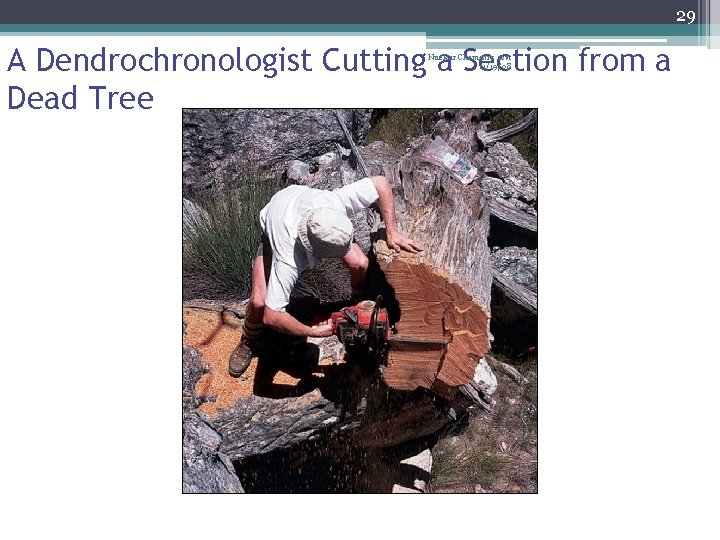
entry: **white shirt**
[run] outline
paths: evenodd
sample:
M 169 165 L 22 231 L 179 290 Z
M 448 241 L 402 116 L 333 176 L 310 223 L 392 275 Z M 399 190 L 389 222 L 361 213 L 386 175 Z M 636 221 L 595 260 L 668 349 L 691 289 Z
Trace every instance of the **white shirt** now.
M 290 186 L 276 193 L 260 213 L 260 224 L 272 247 L 272 267 L 267 287 L 265 305 L 276 311 L 284 311 L 289 301 L 292 290 L 300 274 L 306 269 L 315 266 L 318 261 L 304 247 L 298 238 L 297 229 L 302 216 L 310 209 L 328 207 L 343 212 L 348 216 L 368 207 L 378 199 L 378 193 L 371 179 L 366 178 L 332 191 L 316 189 L 297 185 Z

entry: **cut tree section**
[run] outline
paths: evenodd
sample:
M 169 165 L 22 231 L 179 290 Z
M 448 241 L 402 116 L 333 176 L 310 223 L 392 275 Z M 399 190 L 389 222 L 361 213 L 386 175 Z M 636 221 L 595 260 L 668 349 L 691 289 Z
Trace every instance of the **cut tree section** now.
M 399 306 L 399 317 L 395 326 L 397 332 L 393 335 L 383 376 L 385 381 L 390 387 L 401 390 L 413 390 L 419 387 L 427 388 L 447 397 L 453 397 L 459 387 L 471 381 L 478 361 L 489 349 L 488 332 L 488 315 L 458 284 L 450 282 L 447 277 L 435 270 L 420 256 L 406 254 L 392 255 L 381 249 L 378 258 L 378 263 L 394 293 Z

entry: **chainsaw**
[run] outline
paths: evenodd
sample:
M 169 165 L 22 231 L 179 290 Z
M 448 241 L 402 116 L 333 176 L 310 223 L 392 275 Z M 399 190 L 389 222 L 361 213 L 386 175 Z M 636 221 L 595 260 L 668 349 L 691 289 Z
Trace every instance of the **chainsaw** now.
M 363 349 L 372 354 L 380 354 L 391 335 L 391 327 L 387 311 L 382 305 L 382 296 L 378 296 L 375 301 L 369 300 L 362 301 L 353 306 L 346 307 L 331 314 L 332 331 L 347 350 Z
M 432 339 L 396 336 L 394 327 L 390 323 L 387 311 L 383 306 L 383 297 L 379 295 L 375 301 L 369 300 L 362 301 L 353 306 L 346 307 L 331 314 L 332 332 L 345 347 L 348 352 L 360 350 L 379 356 L 390 345 L 406 348 L 430 348 L 443 347 L 448 344 L 448 339 Z

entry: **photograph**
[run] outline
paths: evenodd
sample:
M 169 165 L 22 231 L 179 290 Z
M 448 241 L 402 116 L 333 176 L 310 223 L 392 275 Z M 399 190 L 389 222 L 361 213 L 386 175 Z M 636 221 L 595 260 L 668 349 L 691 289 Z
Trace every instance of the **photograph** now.
M 316 109 L 184 108 L 182 116 L 182 493 L 333 494 L 531 494 L 538 493 L 538 108 Z

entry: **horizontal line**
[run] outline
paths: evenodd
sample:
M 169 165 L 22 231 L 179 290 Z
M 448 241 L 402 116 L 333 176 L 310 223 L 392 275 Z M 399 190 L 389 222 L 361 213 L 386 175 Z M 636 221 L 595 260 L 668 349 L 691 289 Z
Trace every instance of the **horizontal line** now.
M 329 31 L 325 32 L 317 31 L 262 32 L 228 31 L 204 32 L 206 31 L 188 32 L 162 31 L 98 31 L 78 32 L 68 31 L 24 32 L 6 32 L 0 30 L 0 36 L 45 35 L 82 36 L 88 35 L 93 36 L 147 36 L 151 35 L 172 36 L 242 36 L 246 37 L 263 36 L 286 36 L 293 37 L 320 36 L 324 37 L 367 36 L 416 37 L 426 37 L 424 32 L 340 32 Z
M 587 39 L 579 38 L 478 38 L 427 38 L 427 42 L 465 42 L 492 43 L 496 42 L 500 43 L 509 42 L 507 43 L 526 42 L 551 42 L 574 43 L 626 43 L 630 42 L 635 43 L 668 43 L 668 38 L 585 38 Z

